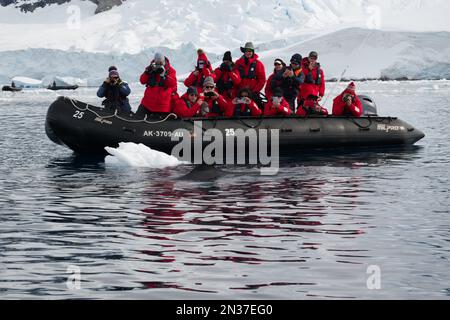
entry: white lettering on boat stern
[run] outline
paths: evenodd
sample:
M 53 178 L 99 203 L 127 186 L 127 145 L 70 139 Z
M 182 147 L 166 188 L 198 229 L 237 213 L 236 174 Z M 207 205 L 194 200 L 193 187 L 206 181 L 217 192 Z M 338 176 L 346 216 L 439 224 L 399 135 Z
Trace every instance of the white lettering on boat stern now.
M 176 130 L 172 132 L 173 131 L 163 131 L 146 130 L 143 134 L 144 137 L 166 137 L 170 138 L 175 137 L 183 137 L 183 132 L 181 131 Z
M 405 127 L 403 126 L 395 126 L 383 124 L 378 124 L 377 126 L 377 130 L 380 131 L 386 131 L 384 132 L 389 133 L 391 131 L 407 131 Z

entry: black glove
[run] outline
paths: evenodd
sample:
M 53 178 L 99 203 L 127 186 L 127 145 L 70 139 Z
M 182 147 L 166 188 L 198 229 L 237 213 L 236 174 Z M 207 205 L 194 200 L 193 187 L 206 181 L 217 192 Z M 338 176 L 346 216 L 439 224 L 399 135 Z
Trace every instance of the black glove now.
M 222 63 L 220 68 L 222 71 L 226 71 L 230 72 L 232 71 L 232 67 L 230 63 L 225 63 L 227 62 L 223 63 Z
M 150 75 L 152 72 L 153 67 L 150 65 L 151 66 L 147 66 L 145 70 L 145 73 L 148 75 Z

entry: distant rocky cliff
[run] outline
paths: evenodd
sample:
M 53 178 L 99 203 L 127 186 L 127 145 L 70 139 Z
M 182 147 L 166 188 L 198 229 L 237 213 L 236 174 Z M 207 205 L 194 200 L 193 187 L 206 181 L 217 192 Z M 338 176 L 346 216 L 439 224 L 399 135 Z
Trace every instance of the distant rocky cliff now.
M 21 10 L 25 12 L 33 12 L 37 8 L 41 8 L 53 4 L 61 4 L 71 2 L 71 0 L 0 0 L 0 5 L 3 6 L 13 5 Z M 90 1 L 98 5 L 95 13 L 100 13 L 109 10 L 115 6 L 121 5 L 125 0 L 85 0 Z

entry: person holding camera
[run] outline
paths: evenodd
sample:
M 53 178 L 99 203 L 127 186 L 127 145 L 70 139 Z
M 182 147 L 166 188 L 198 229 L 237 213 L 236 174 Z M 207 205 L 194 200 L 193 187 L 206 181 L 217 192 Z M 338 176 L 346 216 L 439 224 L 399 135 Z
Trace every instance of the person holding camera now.
M 214 70 L 216 86 L 219 93 L 230 103 L 236 95 L 236 91 L 241 81 L 240 75 L 238 71 L 233 69 L 234 68 L 234 64 L 232 60 L 231 51 L 226 51 L 223 58 L 223 62 L 219 67 Z
M 273 72 L 269 77 L 266 83 L 265 90 L 265 95 L 269 102 L 270 101 L 273 95 L 273 90 L 277 88 L 281 88 L 282 83 L 281 78 L 282 80 L 282 75 L 286 70 L 286 64 L 282 59 L 278 58 L 274 60 L 274 70 Z
M 140 77 L 141 84 L 146 86 L 144 96 L 136 113 L 138 116 L 148 115 L 164 117 L 170 113 L 172 108 L 172 100 L 177 91 L 177 84 L 176 71 L 170 64 L 169 59 L 160 53 L 156 53 L 153 60 Z
M 199 115 L 203 102 L 204 102 L 203 97 L 200 96 L 195 86 L 192 86 L 187 89 L 187 92 L 180 97 L 177 101 L 174 108 L 173 112 L 180 118 L 191 118 Z
M 318 102 L 321 101 L 325 93 L 325 79 L 323 70 L 321 67 L 320 63 L 317 62 L 318 58 L 318 53 L 312 50 L 309 55 L 302 60 L 302 71 L 304 75 L 304 82 L 300 85 L 299 102 L 299 108 L 307 97 L 311 95 L 318 97 Z
M 223 116 L 226 109 L 227 109 L 229 104 L 225 98 L 216 91 L 213 77 L 207 77 L 203 84 L 203 93 L 200 94 L 200 98 L 203 99 L 203 103 L 201 104 L 200 115 L 203 117 L 207 117 L 209 118 L 214 117 L 218 117 Z
M 264 111 L 264 116 L 287 116 L 291 115 L 291 110 L 289 105 L 285 98 L 283 96 L 283 90 L 280 88 L 276 88 L 273 92 L 272 96 L 269 101 L 266 105 Z
M 252 100 L 256 102 L 256 104 L 262 108 L 263 106 L 262 100 L 260 96 L 260 92 L 264 87 L 266 83 L 266 77 L 265 68 L 262 62 L 260 61 L 258 56 L 255 52 L 255 48 L 252 42 L 247 42 L 244 47 L 241 47 L 242 57 L 236 61 L 234 69 L 238 71 L 242 80 L 238 87 L 238 90 L 245 88 L 249 88 L 251 91 L 251 96 Z
M 128 96 L 130 95 L 131 91 L 127 83 L 121 80 L 117 69 L 110 71 L 107 77 L 103 83 L 99 88 L 96 95 L 100 98 L 106 98 L 102 103 L 106 109 L 113 111 L 117 110 L 118 112 L 123 113 L 131 113 L 131 107 L 129 103 Z
M 208 77 L 214 77 L 213 69 L 206 55 L 202 49 L 198 49 L 197 52 L 198 57 L 197 60 L 197 64 L 194 70 L 184 82 L 185 86 L 188 87 L 193 86 L 197 87 L 197 90 L 200 94 L 203 90 L 203 86 L 204 80 Z
M 314 95 L 309 95 L 304 101 L 302 105 L 298 107 L 296 114 L 298 116 L 304 117 L 312 115 L 321 115 L 325 116 L 328 115 L 328 110 L 319 105 L 319 97 Z
M 262 112 L 260 108 L 257 105 L 252 99 L 252 94 L 253 94 L 251 89 L 246 87 L 239 90 L 237 94 L 237 97 L 233 99 L 232 103 L 229 104 L 225 114 L 226 117 L 256 116 L 261 116 Z
M 284 93 L 284 97 L 290 107 L 292 112 L 295 112 L 295 101 L 298 96 L 300 91 L 300 87 L 304 81 L 304 76 L 301 65 L 302 60 L 302 56 L 297 53 L 292 56 L 290 61 L 290 65 L 283 71 L 276 74 L 273 80 L 272 86 L 276 81 Z
M 337 97 L 333 101 L 333 107 L 332 112 L 333 116 L 344 116 L 361 117 L 363 112 L 362 108 L 362 104 L 357 96 L 356 91 L 356 87 L 354 83 L 355 82 L 351 82 L 345 90 Z

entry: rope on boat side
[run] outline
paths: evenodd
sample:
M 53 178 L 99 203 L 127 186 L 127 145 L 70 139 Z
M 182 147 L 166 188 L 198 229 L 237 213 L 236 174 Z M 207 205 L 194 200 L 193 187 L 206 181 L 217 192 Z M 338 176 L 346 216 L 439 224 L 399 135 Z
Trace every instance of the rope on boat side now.
M 366 129 L 370 128 L 373 122 L 371 118 L 370 117 L 366 119 L 370 120 L 369 121 L 369 124 L 366 126 L 364 126 L 360 124 L 356 121 L 356 118 L 347 118 L 352 122 L 358 127 L 361 129 Z
M 161 123 L 166 121 L 170 118 L 172 117 L 176 120 L 178 118 L 176 114 L 172 113 L 168 114 L 164 119 L 157 121 L 148 121 L 147 119 L 147 115 L 145 115 L 144 119 L 140 120 L 132 120 L 124 118 L 118 115 L 118 111 L 116 109 L 114 114 L 106 116 L 102 116 L 93 110 L 90 109 L 88 103 L 86 103 L 86 107 L 84 108 L 79 107 L 76 103 L 75 100 L 69 97 L 65 97 L 65 99 L 69 100 L 73 106 L 75 108 L 79 110 L 80 111 L 88 111 L 92 113 L 102 120 L 105 119 L 113 118 L 114 117 L 123 121 L 133 123 L 139 123 L 143 122 L 149 124 L 154 124 Z

